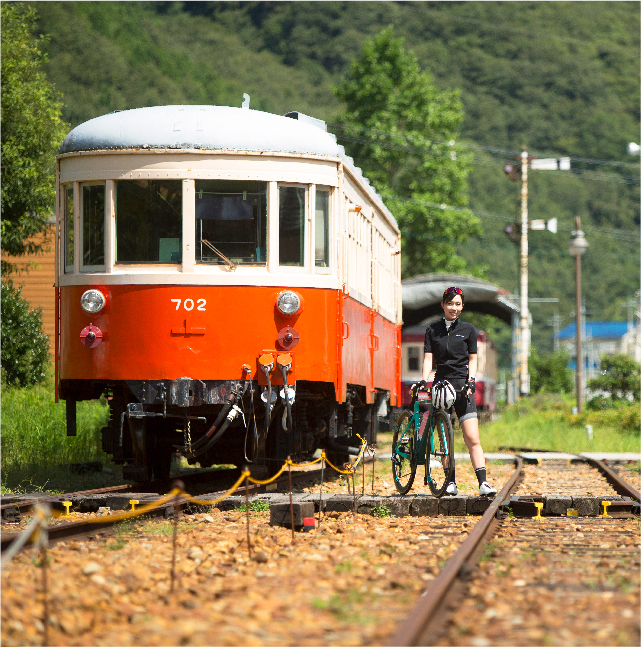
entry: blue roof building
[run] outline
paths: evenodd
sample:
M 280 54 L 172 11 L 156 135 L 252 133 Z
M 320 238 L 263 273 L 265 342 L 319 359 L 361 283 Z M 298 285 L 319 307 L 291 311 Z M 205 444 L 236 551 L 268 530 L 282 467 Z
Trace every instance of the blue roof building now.
M 599 366 L 600 357 L 605 354 L 616 354 L 621 353 L 628 354 L 641 362 L 641 347 L 638 322 L 614 321 L 589 321 L 584 324 L 582 341 L 584 360 L 584 365 L 587 370 L 587 379 L 594 377 Z M 562 347 L 571 354 L 572 360 L 569 365 L 572 370 L 576 370 L 576 321 L 561 329 L 556 337 L 561 343 Z

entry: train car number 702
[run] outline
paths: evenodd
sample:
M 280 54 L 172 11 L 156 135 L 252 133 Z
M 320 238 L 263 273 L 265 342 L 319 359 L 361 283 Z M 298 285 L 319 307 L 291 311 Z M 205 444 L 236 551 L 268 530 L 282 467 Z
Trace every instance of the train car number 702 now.
M 176 304 L 176 312 L 180 309 L 182 303 L 183 308 L 187 311 L 191 311 L 196 306 L 196 310 L 202 311 L 206 311 L 206 299 L 202 298 L 196 300 L 196 304 L 195 304 L 193 299 L 189 298 L 185 299 L 185 300 L 173 298 L 171 302 Z

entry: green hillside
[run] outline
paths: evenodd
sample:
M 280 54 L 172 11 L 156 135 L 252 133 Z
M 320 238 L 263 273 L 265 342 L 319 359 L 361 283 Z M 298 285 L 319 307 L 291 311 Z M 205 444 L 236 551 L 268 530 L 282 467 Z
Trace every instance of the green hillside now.
M 595 319 L 626 319 L 625 304 L 639 288 L 639 158 L 626 155 L 627 142 L 639 142 L 639 3 L 631 2 L 36 2 L 41 32 L 49 36 L 47 73 L 64 98 L 64 117 L 72 126 L 112 110 L 171 103 L 241 104 L 243 92 L 251 96 L 251 108 L 277 113 L 298 110 L 333 123 L 342 108 L 333 91 L 366 39 L 390 24 L 441 89 L 459 89 L 465 113 L 461 142 L 474 156 L 474 168 L 469 178 L 471 209 L 482 219 L 483 235 L 459 246 L 457 251 L 477 273 L 513 292 L 518 288 L 518 249 L 502 231 L 518 214 L 519 185 L 503 175 L 503 164 L 519 154 L 523 144 L 536 157 L 571 156 L 572 172 L 533 172 L 530 184 L 530 218 L 559 219 L 559 233 L 532 232 L 530 238 L 530 297 L 561 299 L 559 304 L 532 304 L 533 342 L 541 353 L 552 349 L 551 317 L 558 311 L 563 326 L 574 318 L 574 262 L 566 250 L 575 215 L 580 216 L 590 247 L 583 259 L 584 291 L 588 317 Z M 494 332 L 498 339 L 507 337 L 497 327 Z

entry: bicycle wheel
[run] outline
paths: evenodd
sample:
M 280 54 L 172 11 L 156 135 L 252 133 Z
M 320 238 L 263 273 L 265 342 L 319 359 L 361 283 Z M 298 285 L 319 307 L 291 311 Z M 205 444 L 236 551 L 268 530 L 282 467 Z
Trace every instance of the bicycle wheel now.
M 454 451 L 453 432 L 449 415 L 443 411 L 437 411 L 433 417 L 431 436 L 428 440 L 426 452 L 426 475 L 429 488 L 434 496 L 441 497 L 451 479 L 451 475 L 454 468 Z
M 396 424 L 393 438 L 392 453 L 392 472 L 396 488 L 400 494 L 406 494 L 411 488 L 415 478 L 417 462 L 416 457 L 416 436 L 414 420 L 411 413 L 407 410 L 403 410 L 400 415 Z

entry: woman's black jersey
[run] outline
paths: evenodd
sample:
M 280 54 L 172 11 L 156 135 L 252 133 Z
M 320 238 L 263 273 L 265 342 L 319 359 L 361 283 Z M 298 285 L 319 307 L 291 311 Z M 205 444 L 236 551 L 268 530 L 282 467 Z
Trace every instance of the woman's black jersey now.
M 457 318 L 452 323 L 448 331 L 444 318 L 430 325 L 426 329 L 424 348 L 426 353 L 432 353 L 433 357 L 432 364 L 436 371 L 434 380 L 451 379 L 462 379 L 467 380 L 469 376 L 469 354 L 477 354 L 477 331 L 471 323 L 464 322 Z

